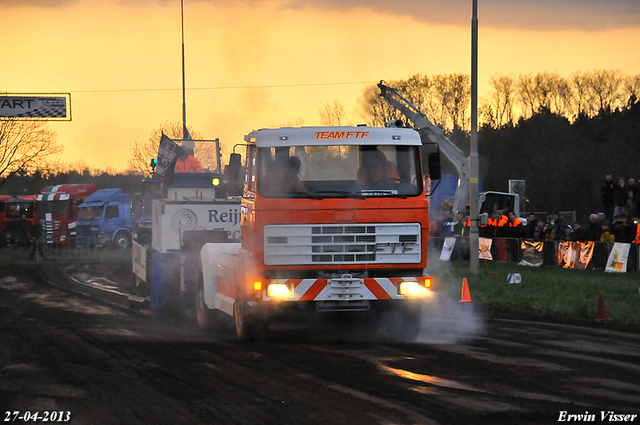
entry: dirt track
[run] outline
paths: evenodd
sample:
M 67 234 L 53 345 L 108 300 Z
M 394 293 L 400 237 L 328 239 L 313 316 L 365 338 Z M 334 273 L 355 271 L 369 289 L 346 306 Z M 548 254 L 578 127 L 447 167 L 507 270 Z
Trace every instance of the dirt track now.
M 196 329 L 190 319 L 162 322 L 44 284 L 31 273 L 4 269 L 0 280 L 0 414 L 8 411 L 29 412 L 62 411 L 71 413 L 71 423 L 76 424 L 396 424 L 535 424 L 556 423 L 562 414 L 593 414 L 598 424 L 602 413 L 640 414 L 640 334 L 592 328 L 497 319 L 481 315 L 475 306 L 444 299 L 432 307 L 419 344 L 391 344 L 375 334 L 366 339 L 339 328 L 300 329 L 291 327 L 274 329 L 270 341 L 245 344 L 236 343 L 232 334 L 205 334 Z

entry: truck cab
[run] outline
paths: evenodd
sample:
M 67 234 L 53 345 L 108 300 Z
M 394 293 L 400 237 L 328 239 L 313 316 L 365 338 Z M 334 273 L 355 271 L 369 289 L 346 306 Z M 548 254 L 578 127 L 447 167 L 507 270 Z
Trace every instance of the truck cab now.
M 201 300 L 197 301 L 199 322 L 206 324 L 210 310 L 218 310 L 234 317 L 238 336 L 243 339 L 279 316 L 291 318 L 300 314 L 360 316 L 383 322 L 385 313 L 397 313 L 401 318 L 394 330 L 405 339 L 415 339 L 420 325 L 420 301 L 431 294 L 431 278 L 425 275 L 429 231 L 428 208 L 421 165 L 421 138 L 415 130 L 403 128 L 342 127 L 305 127 L 257 130 L 247 135 L 247 173 L 242 201 L 241 241 L 225 246 L 207 243 L 201 251 L 202 277 Z
M 37 195 L 26 195 L 28 196 L 8 199 L 4 201 L 4 231 L 7 242 L 11 244 L 17 243 L 21 240 L 22 220 L 23 215 L 28 222 L 30 230 L 38 221 L 39 217 L 36 211 Z
M 77 229 L 80 241 L 94 245 L 111 245 L 123 249 L 131 247 L 132 237 L 131 208 L 130 194 L 124 194 L 121 188 L 100 189 L 87 198 L 86 202 L 79 206 Z
M 60 244 L 67 244 L 71 242 L 72 238 L 76 236 L 76 228 L 78 212 L 78 206 L 84 202 L 90 195 L 96 191 L 96 184 L 69 184 L 45 187 L 37 197 L 37 211 L 39 216 L 43 221 L 43 230 L 45 239 L 47 243 Z

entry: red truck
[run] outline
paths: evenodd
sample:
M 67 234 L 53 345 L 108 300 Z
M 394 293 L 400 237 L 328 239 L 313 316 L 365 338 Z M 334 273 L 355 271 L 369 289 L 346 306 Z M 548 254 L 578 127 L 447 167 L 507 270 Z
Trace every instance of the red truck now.
M 47 243 L 64 244 L 69 243 L 72 237 L 76 235 L 76 224 L 78 213 L 78 206 L 83 203 L 90 195 L 96 191 L 96 184 L 69 184 L 45 187 L 37 197 L 37 212 L 40 218 L 44 220 L 43 226 L 43 230 Z
M 6 241 L 12 245 L 21 241 L 21 232 L 22 226 L 21 219 L 24 215 L 29 224 L 29 232 L 28 236 L 30 239 L 30 231 L 33 226 L 39 219 L 36 210 L 36 199 L 37 195 L 29 195 L 27 196 L 7 199 L 3 202 L 4 211 L 2 224 L 5 235 Z

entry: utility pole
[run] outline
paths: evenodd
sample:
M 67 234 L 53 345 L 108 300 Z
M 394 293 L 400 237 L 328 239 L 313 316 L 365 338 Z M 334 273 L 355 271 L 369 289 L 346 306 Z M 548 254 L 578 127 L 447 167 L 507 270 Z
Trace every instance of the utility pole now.
M 182 39 L 182 97 L 183 127 L 183 139 L 188 139 L 186 120 L 186 97 L 185 74 L 185 54 L 184 31 L 184 0 L 181 0 L 181 17 Z
M 479 194 L 478 181 L 479 175 L 478 136 L 477 132 L 478 124 L 478 101 L 477 97 L 478 63 L 478 29 L 477 6 L 477 0 L 473 0 L 472 28 L 471 87 L 471 130 L 470 153 L 470 172 L 469 176 L 470 214 L 470 271 L 473 273 L 479 273 L 479 217 L 478 198 Z

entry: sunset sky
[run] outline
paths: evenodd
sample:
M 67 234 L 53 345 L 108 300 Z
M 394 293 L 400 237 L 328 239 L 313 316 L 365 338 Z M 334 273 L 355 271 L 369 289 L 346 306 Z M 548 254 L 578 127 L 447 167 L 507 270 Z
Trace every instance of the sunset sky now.
M 470 73 L 472 0 L 217 0 L 184 0 L 187 124 L 208 139 L 220 138 L 227 154 L 250 130 L 283 125 L 303 118 L 305 125 L 319 125 L 321 107 L 336 100 L 344 106 L 353 124 L 362 123 L 358 102 L 366 85 L 382 80 L 405 79 L 414 74 Z M 72 122 L 51 122 L 65 151 L 61 158 L 68 162 L 83 161 L 91 167 L 125 170 L 132 141 L 144 142 L 163 122 L 182 122 L 181 18 L 179 0 L 0 0 L 0 93 L 71 93 Z M 640 0 L 479 0 L 479 95 L 487 94 L 489 77 L 495 73 L 516 75 L 548 71 L 567 76 L 577 71 L 618 70 L 630 75 L 640 74 Z

